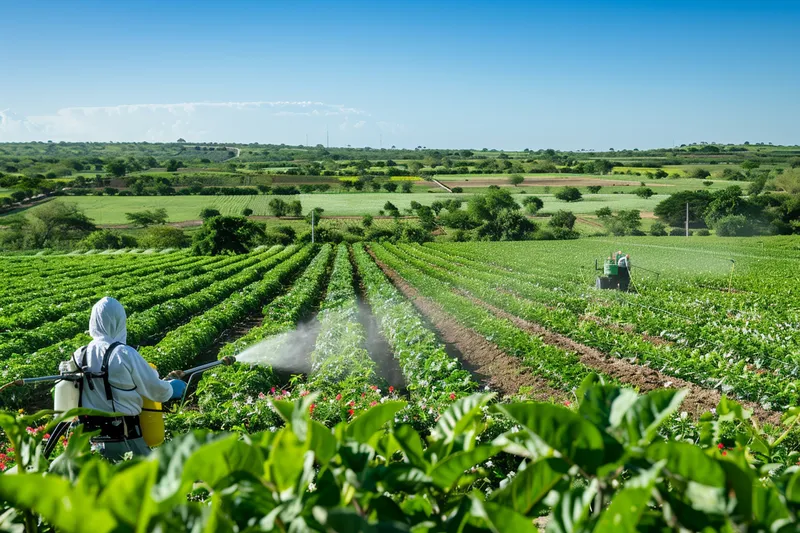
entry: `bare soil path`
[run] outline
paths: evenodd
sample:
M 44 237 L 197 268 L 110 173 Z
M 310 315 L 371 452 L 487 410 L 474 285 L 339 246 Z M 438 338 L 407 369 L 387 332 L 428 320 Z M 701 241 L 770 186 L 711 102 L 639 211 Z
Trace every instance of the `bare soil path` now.
M 567 399 L 567 393 L 550 387 L 546 381 L 534 375 L 531 369 L 523 365 L 519 359 L 507 354 L 473 330 L 460 324 L 438 304 L 423 296 L 390 267 L 375 259 L 376 263 L 399 291 L 414 304 L 414 305 L 431 324 L 444 342 L 457 349 L 464 368 L 471 372 L 480 385 L 486 385 L 504 395 L 516 395 L 521 387 L 530 387 L 534 398 L 542 401 Z

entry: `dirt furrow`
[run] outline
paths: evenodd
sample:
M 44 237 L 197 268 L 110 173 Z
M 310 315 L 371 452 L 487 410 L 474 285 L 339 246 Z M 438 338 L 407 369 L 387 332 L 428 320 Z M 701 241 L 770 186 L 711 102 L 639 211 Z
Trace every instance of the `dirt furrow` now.
M 539 337 L 546 343 L 578 354 L 582 363 L 617 379 L 623 383 L 633 385 L 642 392 L 665 388 L 685 388 L 690 391 L 680 408 L 697 416 L 716 407 L 721 398 L 721 393 L 714 389 L 707 389 L 685 380 L 664 374 L 652 368 L 632 363 L 627 360 L 609 356 L 598 350 L 577 342 L 570 338 L 547 329 L 540 325 L 521 318 L 492 305 L 464 291 L 458 291 L 474 303 L 487 309 L 497 316 L 509 320 L 521 329 Z M 775 424 L 780 421 L 781 413 L 767 410 L 752 402 L 740 401 L 746 408 L 752 410 L 757 419 Z
M 477 381 L 504 395 L 516 395 L 523 386 L 532 388 L 532 398 L 543 401 L 567 399 L 567 393 L 550 387 L 546 381 L 534 375 L 531 369 L 522 365 L 519 359 L 507 354 L 473 330 L 460 324 L 439 305 L 421 294 L 392 269 L 372 256 L 376 263 L 399 291 L 410 300 L 421 314 L 428 319 L 444 342 L 453 346 L 459 351 L 464 368 L 471 372 Z

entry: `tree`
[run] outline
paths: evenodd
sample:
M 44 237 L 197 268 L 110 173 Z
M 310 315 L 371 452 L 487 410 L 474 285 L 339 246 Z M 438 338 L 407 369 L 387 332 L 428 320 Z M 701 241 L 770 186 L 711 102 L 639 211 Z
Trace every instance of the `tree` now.
M 553 195 L 558 199 L 567 202 L 574 202 L 582 200 L 582 195 L 577 187 L 565 186 Z
M 639 210 L 620 210 L 617 214 L 612 216 L 603 218 L 603 223 L 612 234 L 616 236 L 642 234 L 640 230 L 641 224 L 641 218 Z
M 120 159 L 116 159 L 111 161 L 105 165 L 105 171 L 113 176 L 118 178 L 124 176 L 127 172 L 127 167 L 126 162 Z
M 362 216 L 362 226 L 365 228 L 369 228 L 373 226 L 374 217 L 370 214 L 366 214 Z
M 662 179 L 667 178 L 668 174 L 665 170 L 664 170 L 660 168 L 655 171 L 654 176 L 655 179 Z
M 518 174 L 512 174 L 509 178 L 509 182 L 515 187 L 524 182 L 524 178 L 522 175 Z
M 718 191 L 713 194 L 712 200 L 709 204 L 704 213 L 704 219 L 708 227 L 716 227 L 717 222 L 723 218 L 736 215 L 744 215 L 748 210 L 751 205 L 743 195 L 743 191 L 737 184 Z
M 188 247 L 191 243 L 191 238 L 181 229 L 169 226 L 155 226 L 149 228 L 139 240 L 139 245 L 146 248 L 164 249 L 169 248 L 183 248 Z
M 165 207 L 152 210 L 146 210 L 138 212 L 125 213 L 125 217 L 129 220 L 132 225 L 144 228 L 153 225 L 162 225 L 166 223 L 168 219 L 168 215 Z
M 264 237 L 264 232 L 261 227 L 254 222 L 244 217 L 230 216 L 216 216 L 205 220 L 202 227 L 193 238 L 192 253 L 198 255 L 240 254 L 249 252 L 252 245 L 256 243 L 258 239 Z
M 522 200 L 522 205 L 525 207 L 529 214 L 534 215 L 544 207 L 544 203 L 539 197 L 533 196 L 528 196 Z
M 595 211 L 595 215 L 601 220 L 612 216 L 612 211 L 610 208 L 606 206 Z
M 496 217 L 486 222 L 477 229 L 477 237 L 483 240 L 500 241 L 507 241 L 526 240 L 530 239 L 537 228 L 536 224 L 523 215 L 511 209 L 503 209 L 498 213 Z
M 744 171 L 753 170 L 759 168 L 761 164 L 760 162 L 752 159 L 748 159 L 748 160 L 743 161 L 740 166 Z
M 403 181 L 401 187 L 402 192 L 405 193 L 410 193 L 412 189 L 412 182 L 410 181 Z
M 274 198 L 269 201 L 268 208 L 272 215 L 280 218 L 286 215 L 287 209 L 287 202 L 279 198 Z
M 417 207 L 416 211 L 418 218 L 419 223 L 422 228 L 428 231 L 432 231 L 436 226 L 436 218 L 432 209 L 428 206 L 423 206 Z
M 253 210 L 251 208 L 247 207 L 242 210 L 242 216 L 248 217 L 252 215 L 253 214 Z
M 66 241 L 82 238 L 96 229 L 92 221 L 74 203 L 49 202 L 29 211 L 29 217 L 25 219 L 21 227 L 28 247 L 35 248 L 43 248 Z
M 693 179 L 704 180 L 712 175 L 708 170 L 701 168 L 696 168 L 690 172 L 688 177 Z
M 170 159 L 165 163 L 165 167 L 167 172 L 175 172 L 180 168 L 184 166 L 182 162 L 174 159 Z
M 645 199 L 649 198 L 655 194 L 651 188 L 647 187 L 639 187 L 634 189 L 633 193 L 637 196 Z
M 463 210 L 457 209 L 440 214 L 439 223 L 447 227 L 462 230 L 468 230 L 477 227 L 480 223 L 475 220 L 469 213 Z
M 601 190 L 602 186 L 594 185 L 590 186 L 587 186 L 587 189 L 589 193 L 593 194 L 597 194 Z
M 497 217 L 502 210 L 516 210 L 521 209 L 519 205 L 507 189 L 494 188 L 489 190 L 486 194 L 472 197 L 469 201 L 467 206 L 467 210 L 471 216 L 477 220 L 482 221 L 488 221 Z
M 729 215 L 717 220 L 714 227 L 718 236 L 724 237 L 735 236 L 743 236 L 752 234 L 752 228 L 746 217 L 741 215 Z
M 690 225 L 704 224 L 704 215 L 706 210 L 712 199 L 712 194 L 706 190 L 700 190 L 698 191 L 683 191 L 674 193 L 657 205 L 654 210 L 654 214 L 658 217 L 666 224 L 670 226 L 683 226 L 686 215 L 686 204 L 689 203 L 689 221 Z
M 560 210 L 553 214 L 548 222 L 548 225 L 555 228 L 564 228 L 572 230 L 577 219 L 575 215 L 570 211 Z
M 137 246 L 136 239 L 128 235 L 123 235 L 110 230 L 99 230 L 91 233 L 84 238 L 76 247 L 84 250 L 100 250 L 113 249 L 132 248 Z
M 400 212 L 398 208 L 391 202 L 387 201 L 384 205 L 383 209 L 391 216 L 392 216 L 396 218 L 400 216 Z
M 663 223 L 656 221 L 651 225 L 650 230 L 650 235 L 655 236 L 664 236 L 668 235 L 667 228 Z
M 111 187 L 105 187 L 104 190 L 104 194 L 108 196 L 112 196 L 116 195 L 119 191 L 118 189 Z
M 298 200 L 295 200 L 287 202 L 286 207 L 286 211 L 288 216 L 295 217 L 302 217 L 302 203 Z
M 320 221 L 324 212 L 324 209 L 320 207 L 314 207 L 305 215 L 304 220 L 311 225 L 312 221 L 312 212 L 313 214 L 313 221 L 316 226 Z
M 199 216 L 202 220 L 206 220 L 221 215 L 220 211 L 214 208 L 207 207 L 202 209 Z
M 389 181 L 384 183 L 383 183 L 382 187 L 388 192 L 392 193 L 396 191 L 399 185 L 395 182 Z

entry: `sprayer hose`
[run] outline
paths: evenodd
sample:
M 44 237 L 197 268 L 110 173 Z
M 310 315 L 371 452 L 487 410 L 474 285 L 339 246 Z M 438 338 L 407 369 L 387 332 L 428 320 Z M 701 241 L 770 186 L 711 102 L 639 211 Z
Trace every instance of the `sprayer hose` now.
M 14 380 L 2 386 L 0 386 L 0 392 L 1 392 L 7 388 L 16 385 L 16 386 L 20 386 L 24 385 L 24 384 L 23 380 Z

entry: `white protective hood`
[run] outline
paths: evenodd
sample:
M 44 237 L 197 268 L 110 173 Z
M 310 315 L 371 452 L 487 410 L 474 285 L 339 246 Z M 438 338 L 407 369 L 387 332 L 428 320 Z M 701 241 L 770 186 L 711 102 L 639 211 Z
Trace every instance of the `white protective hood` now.
M 125 344 L 127 336 L 126 321 L 126 314 L 122 304 L 115 299 L 110 297 L 104 297 L 95 304 L 92 310 L 89 327 L 89 333 L 94 340 L 104 342 L 110 344 L 117 342 Z

